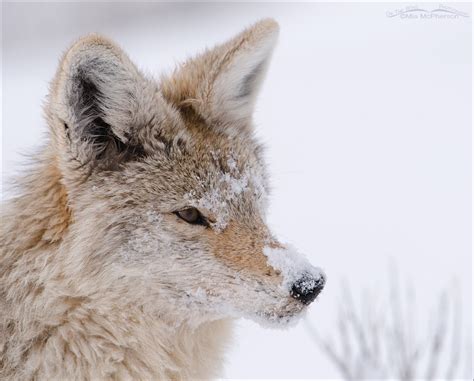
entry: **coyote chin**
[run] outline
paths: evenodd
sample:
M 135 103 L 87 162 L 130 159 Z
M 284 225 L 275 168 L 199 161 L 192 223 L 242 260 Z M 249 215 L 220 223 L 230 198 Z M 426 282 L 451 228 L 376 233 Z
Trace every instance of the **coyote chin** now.
M 326 279 L 322 271 L 310 265 L 296 250 L 277 241 L 265 224 L 268 184 L 261 146 L 253 136 L 252 115 L 256 97 L 277 39 L 278 23 L 263 19 L 227 42 L 194 57 L 158 81 L 145 76 L 113 42 L 95 34 L 80 39 L 64 54 L 51 86 L 45 110 L 50 136 L 37 158 L 36 168 L 21 180 L 22 193 L 2 207 L 0 271 L 0 378 L 16 380 L 127 379 L 184 379 L 217 377 L 234 318 L 247 317 L 264 324 L 285 325 L 297 318 L 322 290 Z

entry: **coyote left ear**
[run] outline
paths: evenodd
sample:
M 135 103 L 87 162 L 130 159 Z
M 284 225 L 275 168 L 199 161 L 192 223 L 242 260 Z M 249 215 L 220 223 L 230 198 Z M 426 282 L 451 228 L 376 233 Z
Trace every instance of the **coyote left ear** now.
M 165 97 L 179 107 L 191 107 L 212 126 L 224 127 L 227 131 L 237 125 L 247 125 L 253 113 L 256 98 L 270 60 L 278 35 L 279 26 L 273 19 L 265 19 L 255 24 L 224 44 L 218 46 L 187 62 L 169 78 L 163 80 L 162 87 Z
M 137 138 L 137 128 L 144 123 L 143 119 L 150 118 L 152 114 L 146 112 L 146 105 L 151 104 L 158 108 L 158 100 L 153 98 L 156 91 L 146 80 L 124 52 L 111 41 L 99 35 L 89 35 L 78 40 L 64 55 L 53 83 L 48 110 L 50 117 L 54 118 L 58 136 L 66 136 L 65 144 L 61 145 L 61 150 L 77 159 L 82 163 L 95 163 L 101 166 L 115 165 L 121 161 L 133 159 L 143 154 L 143 148 Z

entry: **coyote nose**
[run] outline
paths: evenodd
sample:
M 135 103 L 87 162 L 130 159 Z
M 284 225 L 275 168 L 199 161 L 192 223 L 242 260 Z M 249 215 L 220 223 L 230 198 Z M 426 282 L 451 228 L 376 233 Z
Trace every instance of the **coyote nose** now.
M 322 276 L 315 278 L 310 275 L 304 275 L 294 283 L 291 289 L 290 294 L 294 299 L 298 300 L 304 304 L 307 305 L 314 301 L 324 287 L 326 277 Z

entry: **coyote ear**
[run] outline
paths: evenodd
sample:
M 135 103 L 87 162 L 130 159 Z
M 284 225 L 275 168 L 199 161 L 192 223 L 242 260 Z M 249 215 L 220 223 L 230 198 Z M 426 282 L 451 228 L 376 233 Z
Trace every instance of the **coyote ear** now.
M 70 48 L 63 58 L 53 84 L 49 111 L 66 131 L 72 154 L 82 162 L 99 160 L 111 162 L 116 162 L 118 154 L 141 152 L 139 145 L 134 139 L 132 131 L 139 107 L 139 97 L 147 85 L 146 81 L 126 55 L 110 41 L 97 35 L 92 35 L 81 39 Z
M 228 129 L 233 128 L 237 125 L 247 125 L 253 113 L 256 97 L 270 60 L 278 35 L 279 25 L 272 19 L 265 19 L 255 24 L 224 44 L 218 46 L 187 62 L 169 78 L 163 80 L 162 85 L 164 95 L 177 106 L 190 106 L 211 125 L 218 125 Z

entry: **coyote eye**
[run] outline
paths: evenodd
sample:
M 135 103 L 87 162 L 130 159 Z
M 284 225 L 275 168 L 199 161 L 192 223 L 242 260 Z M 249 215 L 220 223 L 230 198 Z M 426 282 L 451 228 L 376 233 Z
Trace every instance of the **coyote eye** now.
M 185 221 L 191 224 L 198 225 L 208 226 L 207 220 L 202 216 L 202 214 L 195 208 L 191 207 L 175 212 L 176 215 Z

